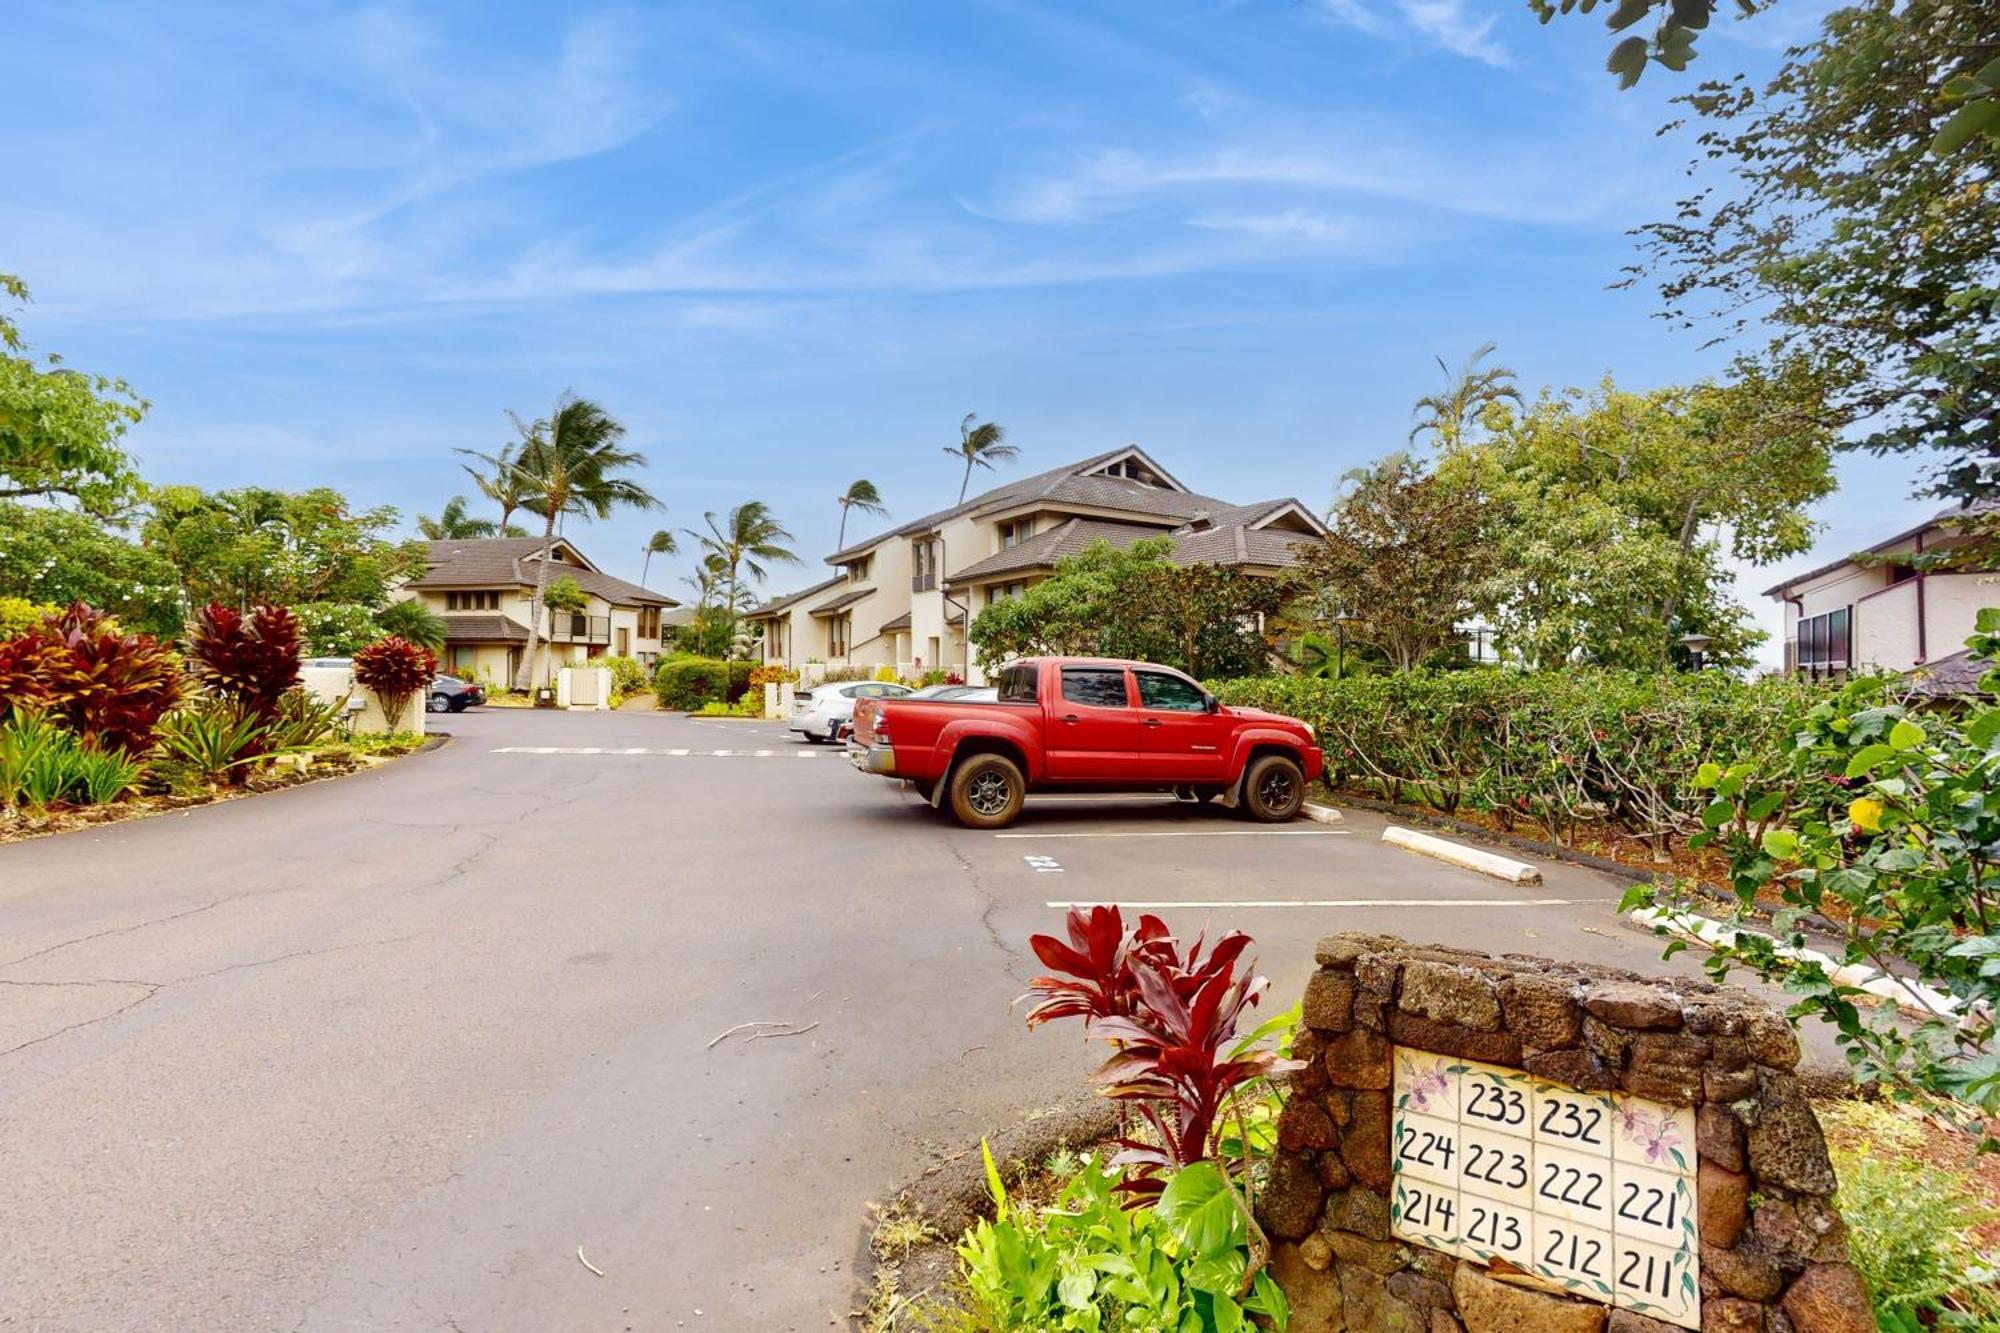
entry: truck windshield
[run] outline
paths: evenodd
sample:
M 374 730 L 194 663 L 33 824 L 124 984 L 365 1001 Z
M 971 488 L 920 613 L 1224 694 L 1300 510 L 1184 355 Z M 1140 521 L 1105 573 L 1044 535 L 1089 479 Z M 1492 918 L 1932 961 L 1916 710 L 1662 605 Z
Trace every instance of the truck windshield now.
M 1031 663 L 1009 665 L 1000 673 L 997 697 L 1001 702 L 1035 702 L 1038 697 L 1038 667 Z

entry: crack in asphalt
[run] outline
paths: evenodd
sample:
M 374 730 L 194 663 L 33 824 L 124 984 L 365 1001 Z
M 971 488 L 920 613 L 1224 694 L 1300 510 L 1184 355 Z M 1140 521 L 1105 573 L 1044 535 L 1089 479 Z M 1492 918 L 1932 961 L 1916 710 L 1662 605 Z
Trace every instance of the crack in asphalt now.
M 110 1012 L 76 1022 L 0 1051 L 0 1059 L 79 1029 L 116 1019 L 153 999 L 163 990 L 237 971 L 259 968 L 297 959 L 403 942 L 420 937 L 421 931 L 404 935 L 287 952 L 269 958 L 245 961 L 161 981 L 116 978 L 65 980 L 16 980 L 0 978 L 0 986 L 53 987 L 127 986 L 143 988 L 144 993 Z
M 192 916 L 208 911 L 233 899 L 226 897 L 192 908 L 129 925 L 102 930 L 57 943 L 0 964 L 0 971 L 72 946 L 102 938 L 129 933 Z
M 1009 944 L 993 924 L 992 917 L 1001 905 L 997 896 L 984 886 L 979 870 L 957 845 L 948 845 L 948 849 L 957 861 L 966 879 L 975 893 L 984 901 L 985 906 L 980 915 L 980 922 L 988 937 L 990 944 L 1008 960 L 1008 974 L 1018 981 L 1024 980 L 1016 972 L 1017 965 L 1024 961 L 1020 951 Z

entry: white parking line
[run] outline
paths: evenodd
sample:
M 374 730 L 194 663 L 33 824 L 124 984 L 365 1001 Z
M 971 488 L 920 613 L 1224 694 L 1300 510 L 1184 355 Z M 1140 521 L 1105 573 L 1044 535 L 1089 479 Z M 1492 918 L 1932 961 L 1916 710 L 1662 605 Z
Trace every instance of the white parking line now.
M 1237 836 L 1269 837 L 1274 836 L 1351 836 L 1347 830 L 1316 828 L 1312 829 L 1257 829 L 1127 830 L 1076 832 L 1000 832 L 993 836 L 1002 839 L 1154 838 Z
M 1187 908 L 1213 909 L 1226 908 L 1375 908 L 1392 907 L 1521 908 L 1614 903 L 1618 899 L 1429 899 L 1384 898 L 1341 900 L 1218 900 L 1138 901 L 1130 900 L 1048 901 L 1044 906 L 1057 909 L 1115 906 L 1125 909 L 1146 909 L 1153 910 Z
M 590 747 L 512 746 L 495 748 L 492 753 L 511 754 L 555 755 L 701 757 L 737 757 L 766 758 L 783 757 L 814 758 L 837 754 L 833 751 L 750 749 L 693 750 L 688 748 L 659 748 L 637 747 L 616 748 Z
M 1055 858 L 1043 855 L 1028 855 L 1023 857 L 1024 862 L 1032 869 L 1039 873 L 1063 873 L 1063 868 Z

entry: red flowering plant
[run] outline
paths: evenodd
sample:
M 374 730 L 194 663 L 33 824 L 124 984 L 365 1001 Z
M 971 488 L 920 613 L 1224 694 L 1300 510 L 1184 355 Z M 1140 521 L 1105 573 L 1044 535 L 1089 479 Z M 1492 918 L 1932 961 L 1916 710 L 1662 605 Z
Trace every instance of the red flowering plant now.
M 246 617 L 221 604 L 211 603 L 201 612 L 188 645 L 196 676 L 208 691 L 232 704 L 241 715 L 251 716 L 268 725 L 278 717 L 284 695 L 300 681 L 300 633 L 298 620 L 289 609 L 279 606 L 258 606 Z
M 1242 932 L 1227 932 L 1204 954 L 1205 932 L 1184 952 L 1161 919 L 1147 913 L 1129 928 L 1116 905 L 1070 909 L 1066 924 L 1069 944 L 1045 934 L 1030 937 L 1037 958 L 1060 975 L 1037 976 L 1022 999 L 1036 1000 L 1026 1017 L 1030 1027 L 1059 1018 L 1081 1017 L 1086 1039 L 1108 1041 L 1115 1049 L 1091 1078 L 1104 1096 L 1133 1103 L 1152 1135 L 1146 1140 L 1121 1133 L 1115 1166 L 1131 1168 L 1114 1186 L 1132 1207 L 1156 1202 L 1168 1189 L 1173 1175 L 1196 1163 L 1215 1163 L 1223 1180 L 1241 1177 L 1228 1191 L 1247 1228 L 1253 1253 L 1242 1282 L 1246 1292 L 1268 1255 L 1268 1245 L 1255 1222 L 1249 1197 L 1247 1136 L 1239 1096 L 1252 1082 L 1301 1066 L 1258 1044 L 1290 1020 L 1288 1015 L 1240 1036 L 1240 1022 L 1268 987 L 1268 979 L 1236 966 L 1252 940 Z M 1236 1118 L 1236 1153 L 1227 1152 L 1221 1131 L 1226 1113 Z
M 378 695 L 390 732 L 398 731 L 403 712 L 411 697 L 428 688 L 436 673 L 436 658 L 430 651 L 392 634 L 369 644 L 354 654 L 353 667 L 356 682 Z
M 41 627 L 0 644 L 0 716 L 22 704 L 49 716 L 77 737 L 104 750 L 137 757 L 151 748 L 157 723 L 181 697 L 183 682 L 176 653 L 147 634 L 124 634 L 104 614 L 79 601 L 47 619 Z

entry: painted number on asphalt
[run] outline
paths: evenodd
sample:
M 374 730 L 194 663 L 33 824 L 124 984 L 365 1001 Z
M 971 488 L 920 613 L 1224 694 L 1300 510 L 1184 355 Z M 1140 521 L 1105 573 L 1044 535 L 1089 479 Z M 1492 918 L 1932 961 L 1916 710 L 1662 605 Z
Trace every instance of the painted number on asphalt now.
M 1032 869 L 1039 873 L 1063 873 L 1063 868 L 1054 857 L 1043 855 L 1028 855 L 1023 857 L 1024 862 Z

